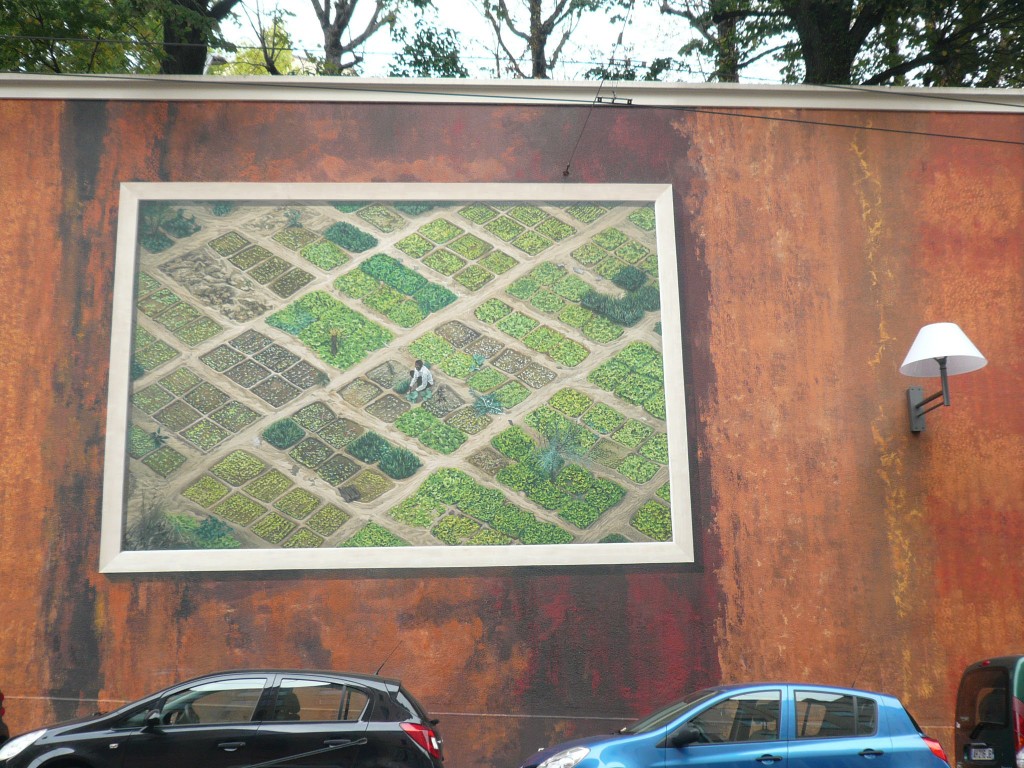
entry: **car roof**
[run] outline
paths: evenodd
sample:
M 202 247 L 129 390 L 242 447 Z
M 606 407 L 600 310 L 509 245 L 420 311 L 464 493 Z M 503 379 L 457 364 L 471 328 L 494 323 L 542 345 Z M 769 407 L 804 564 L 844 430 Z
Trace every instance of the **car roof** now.
M 839 686 L 803 681 L 796 682 L 792 681 L 758 681 L 756 682 L 734 683 L 715 686 L 710 686 L 709 689 L 725 692 L 771 687 L 787 686 L 799 689 L 804 688 L 811 688 L 816 690 L 848 695 L 867 694 L 877 696 L 888 696 L 892 698 L 892 694 L 872 690 Z
M 339 677 L 387 686 L 401 687 L 401 680 L 371 674 L 334 670 L 281 668 L 244 668 L 240 669 L 232 669 L 209 672 L 174 684 L 174 686 L 186 684 L 196 681 L 219 676 L 268 675 L 291 675 Z

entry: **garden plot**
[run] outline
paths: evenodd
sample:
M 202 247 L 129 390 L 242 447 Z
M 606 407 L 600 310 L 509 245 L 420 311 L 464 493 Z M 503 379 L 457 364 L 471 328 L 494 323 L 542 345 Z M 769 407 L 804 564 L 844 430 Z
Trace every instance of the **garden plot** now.
M 506 545 L 665 540 L 671 537 L 661 343 L 653 327 L 659 312 L 653 208 L 589 204 L 365 202 L 283 206 L 214 204 L 172 206 L 158 227 L 140 238 L 132 422 L 129 427 L 130 470 L 163 480 L 190 513 L 226 522 L 246 547 L 334 547 Z M 406 396 L 413 360 L 422 358 L 436 376 L 431 398 Z

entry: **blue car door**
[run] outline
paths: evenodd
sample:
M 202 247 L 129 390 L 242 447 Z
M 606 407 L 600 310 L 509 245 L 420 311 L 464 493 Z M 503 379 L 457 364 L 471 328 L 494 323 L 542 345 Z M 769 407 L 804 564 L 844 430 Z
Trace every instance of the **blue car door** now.
M 783 692 L 781 688 L 767 688 L 762 690 L 748 691 L 731 696 L 714 704 L 685 720 L 685 724 L 696 728 L 697 740 L 683 746 L 666 746 L 664 765 L 668 768 L 755 768 L 762 765 L 771 768 L 786 768 L 788 756 L 783 727 Z
M 795 708 L 795 733 L 789 749 L 790 768 L 898 768 L 893 761 L 892 742 L 879 716 L 880 709 L 878 700 L 866 694 L 797 687 L 794 692 Z

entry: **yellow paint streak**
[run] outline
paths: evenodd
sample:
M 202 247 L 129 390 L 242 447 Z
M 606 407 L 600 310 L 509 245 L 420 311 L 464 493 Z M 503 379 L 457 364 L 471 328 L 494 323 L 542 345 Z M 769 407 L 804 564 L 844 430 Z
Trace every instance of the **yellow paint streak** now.
M 902 619 L 908 615 L 911 605 L 911 581 L 914 564 L 912 537 L 905 524 L 908 517 L 916 516 L 914 511 L 908 514 L 900 440 L 892 434 L 892 420 L 880 404 L 871 426 L 873 442 L 879 457 L 878 475 L 883 485 L 887 539 L 893 568 L 893 585 L 892 596 L 898 616 Z M 860 172 L 855 184 L 865 228 L 865 254 L 866 266 L 871 277 L 872 293 L 877 315 L 878 332 L 876 352 L 867 362 L 872 367 L 894 362 L 887 353 L 894 338 L 888 331 L 885 282 L 879 280 L 879 275 L 892 276 L 884 246 L 886 228 L 884 215 L 885 205 L 882 193 L 882 183 L 871 163 L 866 150 L 859 143 L 859 137 L 855 136 L 850 146 Z

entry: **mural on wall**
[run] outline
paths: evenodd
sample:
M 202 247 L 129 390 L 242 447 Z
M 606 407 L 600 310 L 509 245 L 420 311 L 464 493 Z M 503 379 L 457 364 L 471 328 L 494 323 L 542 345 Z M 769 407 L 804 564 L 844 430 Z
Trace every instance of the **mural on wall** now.
M 670 188 L 652 185 L 247 185 L 124 184 L 121 190 L 101 566 L 108 571 L 500 565 L 692 561 L 692 551 L 680 331 Z

